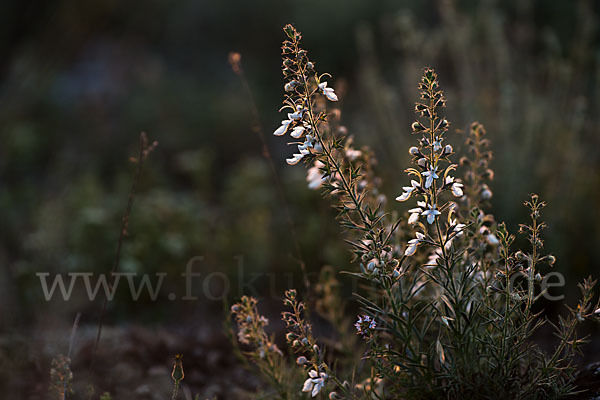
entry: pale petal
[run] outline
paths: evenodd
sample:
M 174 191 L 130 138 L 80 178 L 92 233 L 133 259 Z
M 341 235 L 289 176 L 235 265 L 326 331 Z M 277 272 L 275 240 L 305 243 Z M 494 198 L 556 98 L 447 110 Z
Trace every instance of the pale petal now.
M 330 88 L 326 88 L 324 91 L 324 95 L 331 101 L 338 101 L 338 98 L 333 89 Z
M 313 383 L 311 379 L 309 377 L 304 383 L 302 390 L 302 392 L 310 392 L 312 389 L 314 384 Z
M 409 216 L 408 222 L 409 224 L 413 224 L 417 222 L 419 218 L 419 213 L 411 213 L 410 218 Z
M 396 201 L 405 201 L 410 197 L 411 193 L 412 192 L 405 192 L 400 196 L 396 197 Z
M 291 134 L 289 135 L 292 137 L 297 139 L 298 138 L 301 136 L 305 129 L 303 126 L 298 126 L 293 129 Z
M 301 110 L 293 113 L 288 113 L 288 118 L 290 118 L 292 120 L 298 120 L 302 118 L 302 114 L 303 114 Z
M 272 133 L 276 136 L 281 136 L 285 134 L 286 131 L 288 126 L 291 122 L 292 121 L 286 120 L 284 121 L 282 121 L 282 125 Z
M 293 154 L 295 155 L 291 158 L 286 159 L 286 163 L 290 165 L 296 165 L 303 157 L 303 155 L 301 154 Z
M 427 221 L 430 225 L 431 224 L 435 221 L 435 215 L 433 214 L 429 214 L 427 217 Z
M 415 254 L 417 248 L 417 244 L 410 244 L 412 245 L 408 246 L 404 253 L 404 255 L 409 256 L 411 256 Z
M 452 185 L 452 192 L 455 197 L 461 197 L 463 196 L 463 192 L 461 188 L 462 185 L 456 183 Z
M 430 188 L 433 182 L 433 178 L 431 176 L 427 176 L 425 184 L 425 188 L 427 189 Z
M 321 387 L 320 386 L 319 384 L 315 384 L 312 391 L 311 396 L 311 397 L 315 397 L 319 392 Z

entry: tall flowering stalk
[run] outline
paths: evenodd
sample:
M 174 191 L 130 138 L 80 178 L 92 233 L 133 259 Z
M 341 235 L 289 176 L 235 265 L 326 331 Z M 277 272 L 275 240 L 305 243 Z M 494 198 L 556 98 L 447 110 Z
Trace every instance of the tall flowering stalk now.
M 282 109 L 287 112 L 287 117 L 273 133 L 277 136 L 289 135 L 294 140 L 290 144 L 297 147 L 297 152 L 285 161 L 292 166 L 303 160 L 313 167 L 309 171 L 309 181 L 313 187 L 321 187 L 328 193 L 336 197 L 338 201 L 336 208 L 339 212 L 342 226 L 348 229 L 358 231 L 364 236 L 364 240 L 353 242 L 357 255 L 362 256 L 370 251 L 380 252 L 389 239 L 389 232 L 383 224 L 384 215 L 376 201 L 369 197 L 369 182 L 373 183 L 372 174 L 364 172 L 370 170 L 369 152 L 353 149 L 351 139 L 345 136 L 345 129 L 334 130 L 329 122 L 332 116 L 328 112 L 326 103 L 338 101 L 338 97 L 326 80 L 329 74 L 318 74 L 314 63 L 309 59 L 307 51 L 301 48 L 301 34 L 291 25 L 287 25 L 284 29 L 288 39 L 283 42 L 282 51 L 285 96 Z
M 404 192 L 395 200 L 403 202 L 414 196 L 423 199 L 417 202 L 417 206 L 409 211 L 410 215 L 409 222 L 417 226 L 416 238 L 410 241 L 404 253 L 407 256 L 413 256 L 421 243 L 429 243 L 439 248 L 445 261 L 447 257 L 447 251 L 454 237 L 464 229 L 464 224 L 459 224 L 455 216 L 456 203 L 449 201 L 444 201 L 443 194 L 450 191 L 455 197 L 463 197 L 462 183 L 450 174 L 456 169 L 457 164 L 452 164 L 449 157 L 453 152 L 452 146 L 448 144 L 444 145 L 445 135 L 450 123 L 438 113 L 445 107 L 446 100 L 437 80 L 437 74 L 431 69 L 426 69 L 419 85 L 420 91 L 420 97 L 423 102 L 415 104 L 415 112 L 421 116 L 422 120 L 415 121 L 412 125 L 413 134 L 421 135 L 417 146 L 410 147 L 409 152 L 413 157 L 414 168 L 410 168 L 405 171 L 411 177 L 410 186 L 404 186 Z M 443 214 L 447 215 L 446 222 L 442 219 Z

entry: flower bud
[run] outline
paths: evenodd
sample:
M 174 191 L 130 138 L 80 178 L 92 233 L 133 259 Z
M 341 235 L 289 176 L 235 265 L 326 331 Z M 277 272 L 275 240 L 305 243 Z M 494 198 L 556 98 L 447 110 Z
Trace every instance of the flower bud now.
M 481 194 L 480 194 L 482 199 L 484 200 L 488 200 L 492 198 L 492 193 L 488 186 L 484 184 L 482 188 Z
M 413 155 L 414 156 L 419 155 L 420 153 L 419 149 L 415 146 L 413 146 L 409 148 L 409 154 Z
M 378 260 L 376 258 L 372 258 L 367 265 L 367 269 L 370 271 L 373 271 L 379 264 Z
M 298 365 L 303 365 L 307 363 L 307 361 L 306 357 L 302 356 L 301 356 L 299 357 L 298 357 L 296 361 Z
M 520 250 L 515 253 L 515 256 L 518 260 L 523 261 L 527 260 L 529 258 Z

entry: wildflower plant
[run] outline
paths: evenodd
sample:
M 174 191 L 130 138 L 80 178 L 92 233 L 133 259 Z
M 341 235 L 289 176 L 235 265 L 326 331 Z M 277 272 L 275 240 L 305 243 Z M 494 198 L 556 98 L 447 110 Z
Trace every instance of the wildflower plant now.
M 327 107 L 339 99 L 327 74 L 319 74 L 301 44 L 301 35 L 293 26 L 287 25 L 282 49 L 285 99 L 282 110 L 288 114 L 273 135 L 289 135 L 297 149 L 286 161 L 290 165 L 307 163 L 309 188 L 320 189 L 330 196 L 357 265 L 345 273 L 368 284 L 353 296 L 362 309 L 359 315 L 350 319 L 330 312 L 338 333 L 359 340 L 341 339 L 340 343 L 355 346 L 346 353 L 354 356 L 336 358 L 336 353 L 327 350 L 314 335 L 304 304 L 295 290 L 287 290 L 283 304 L 290 310 L 283 313 L 292 365 L 302 370 L 301 379 L 281 380 L 276 365 L 285 364 L 285 358 L 264 332 L 265 321 L 257 314 L 255 299 L 245 297 L 231 309 L 237 322 L 240 342 L 253 348 L 247 354 L 274 385 L 282 398 L 300 398 L 304 395 L 351 399 L 509 398 L 520 399 L 560 398 L 576 392 L 574 358 L 588 338 L 579 336 L 576 329 L 584 320 L 600 318 L 600 306 L 592 304 L 594 282 L 587 278 L 580 286 L 582 295 L 579 303 L 555 323 L 544 318 L 539 306 L 546 289 L 541 284 L 556 258 L 544 252 L 542 210 L 546 204 L 533 194 L 525 204 L 530 210 L 530 222 L 519 227 L 529 244 L 529 249 L 513 250 L 515 236 L 488 211 L 492 194 L 488 184 L 495 176 L 489 165 L 492 157 L 482 124 L 472 123 L 465 145 L 468 153 L 455 163 L 456 153 L 448 138 L 450 124 L 442 113 L 447 103 L 434 69 L 426 68 L 419 84 L 420 100 L 414 107 L 418 118 L 411 126 L 416 143 L 408 149 L 414 164 L 406 170 L 405 185 L 396 201 L 409 204 L 408 211 L 399 221 L 385 210 L 385 197 L 379 191 L 380 182 L 376 175 L 374 158 L 369 148 L 356 149 L 347 131 L 336 125 L 336 114 Z M 547 324 L 554 329 L 558 341 L 554 352 L 546 353 L 532 340 L 538 329 Z M 345 299 L 330 299 L 340 291 L 327 290 L 328 302 L 343 311 Z
M 280 395 L 284 395 L 286 391 L 284 385 L 285 376 L 280 368 L 283 354 L 274 342 L 272 338 L 267 335 L 265 328 L 269 323 L 268 319 L 259 314 L 256 306 L 257 300 L 251 297 L 244 296 L 239 303 L 234 304 L 231 308 L 231 312 L 235 317 L 238 329 L 238 341 L 248 349 L 243 353 L 247 357 L 256 365 L 262 374 L 268 378 L 270 382 L 277 390 Z

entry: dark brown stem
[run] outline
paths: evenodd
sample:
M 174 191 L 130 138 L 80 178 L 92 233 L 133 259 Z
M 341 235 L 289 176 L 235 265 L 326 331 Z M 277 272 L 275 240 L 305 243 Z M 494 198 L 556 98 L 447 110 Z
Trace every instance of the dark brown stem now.
M 121 252 L 124 239 L 127 234 L 129 219 L 132 209 L 137 186 L 141 175 L 145 159 L 149 152 L 147 136 L 143 131 L 140 135 L 139 155 L 137 161 L 137 165 L 128 198 L 128 201 L 124 215 L 122 219 L 120 232 L 114 262 L 109 279 L 109 290 L 112 290 L 115 274 L 118 270 L 120 262 Z M 93 367 L 102 333 L 102 329 L 108 303 L 108 297 L 105 297 L 99 319 L 98 328 L 90 365 L 90 369 Z

